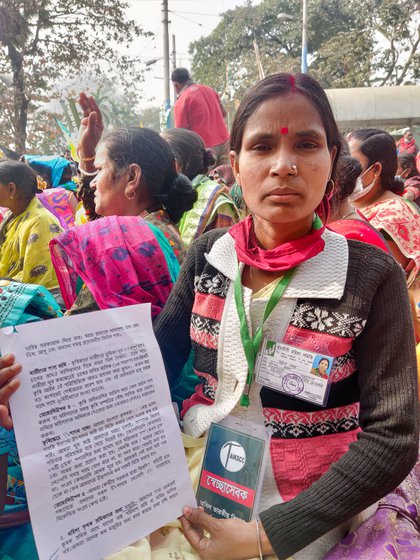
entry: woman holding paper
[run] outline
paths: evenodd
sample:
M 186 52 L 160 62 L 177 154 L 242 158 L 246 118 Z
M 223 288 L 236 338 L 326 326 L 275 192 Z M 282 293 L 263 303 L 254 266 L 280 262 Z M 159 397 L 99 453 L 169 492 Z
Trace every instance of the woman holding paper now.
M 326 95 L 315 80 L 306 75 L 277 74 L 262 81 L 250 90 L 240 105 L 231 132 L 231 164 L 251 215 L 227 232 L 210 232 L 193 244 L 177 284 L 155 326 L 165 361 L 170 382 L 175 381 L 192 347 L 195 355 L 194 368 L 201 382 L 183 408 L 184 431 L 198 438 L 228 415 L 247 415 L 265 422 L 272 429 L 271 460 L 265 473 L 258 527 L 235 520 L 214 520 L 201 510 L 187 509 L 183 521 L 185 536 L 203 559 L 239 559 L 274 554 L 280 559 L 320 558 L 351 529 L 374 513 L 377 501 L 399 484 L 416 462 L 418 439 L 415 347 L 404 273 L 391 257 L 375 247 L 348 240 L 325 229 L 330 197 L 335 188 L 334 177 L 342 141 Z M 256 383 L 255 357 L 259 347 L 257 334 L 262 324 L 261 344 L 267 334 L 296 351 L 309 351 L 334 357 L 329 395 L 325 408 Z M 290 383 L 290 389 L 299 389 L 299 376 Z M 266 303 L 270 302 L 272 310 L 267 319 Z
M 237 519 L 214 519 L 200 509 L 186 508 L 181 519 L 185 537 L 203 560 L 240 560 L 259 556 L 319 560 L 349 530 L 374 513 L 377 501 L 399 484 L 415 464 L 418 442 L 416 364 L 404 273 L 391 257 L 378 249 L 355 242 L 324 229 L 341 140 L 327 97 L 317 82 L 307 75 L 275 74 L 258 83 L 245 97 L 238 110 L 231 133 L 231 163 L 251 215 L 227 232 L 215 231 L 204 235 L 192 245 L 177 283 L 156 323 L 156 334 L 162 350 L 170 383 L 176 383 L 193 347 L 195 371 L 201 380 L 194 393 L 184 404 L 182 415 L 186 434 L 197 439 L 229 415 L 272 428 L 270 456 L 264 475 L 258 522 L 246 523 Z M 303 389 L 305 377 L 291 368 L 292 360 L 282 364 L 291 374 L 282 393 L 257 383 L 256 353 L 269 338 L 301 359 L 317 353 L 333 359 L 330 391 L 324 408 L 292 392 Z M 20 368 L 9 357 L 0 361 L 0 402 L 5 404 L 20 383 L 14 379 Z M 135 545 L 115 558 L 153 558 L 153 553 L 145 555 Z M 0 406 L 2 425 L 12 425 L 6 406 Z M 184 543 L 179 558 L 191 558 Z

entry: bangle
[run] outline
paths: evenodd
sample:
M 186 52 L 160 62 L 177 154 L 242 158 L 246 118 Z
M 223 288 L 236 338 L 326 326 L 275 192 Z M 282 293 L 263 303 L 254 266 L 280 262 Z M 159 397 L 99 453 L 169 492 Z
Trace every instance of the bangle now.
M 87 162 L 94 161 L 96 154 L 92 156 L 87 158 L 81 157 L 80 152 L 80 147 L 78 146 L 76 150 L 76 152 L 79 158 L 83 161 Z
M 79 164 L 78 168 L 81 173 L 86 176 L 92 176 L 92 177 L 97 175 L 98 174 L 98 170 L 96 170 L 93 172 L 88 172 L 83 169 Z
M 257 538 L 258 544 L 259 556 L 260 560 L 263 560 L 263 556 L 262 552 L 260 535 L 259 520 L 257 519 L 255 520 L 256 526 Z

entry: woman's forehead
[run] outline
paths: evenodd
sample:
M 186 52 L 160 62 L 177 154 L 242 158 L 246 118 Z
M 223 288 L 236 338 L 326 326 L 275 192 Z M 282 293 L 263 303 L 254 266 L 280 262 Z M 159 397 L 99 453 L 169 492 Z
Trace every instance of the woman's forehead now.
M 305 96 L 299 93 L 288 93 L 283 95 L 279 95 L 265 100 L 261 102 L 254 112 L 249 118 L 245 126 L 244 133 L 246 134 L 260 130 L 276 131 L 283 135 L 293 132 L 300 131 L 313 130 L 320 134 L 325 134 L 324 126 L 318 111 L 309 99 Z

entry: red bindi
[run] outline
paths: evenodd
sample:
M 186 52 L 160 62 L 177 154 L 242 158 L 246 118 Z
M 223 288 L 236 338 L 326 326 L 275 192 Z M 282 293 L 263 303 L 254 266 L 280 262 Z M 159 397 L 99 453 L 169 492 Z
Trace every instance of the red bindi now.
M 288 127 L 286 126 L 282 127 L 281 127 L 280 131 L 282 135 L 288 134 Z

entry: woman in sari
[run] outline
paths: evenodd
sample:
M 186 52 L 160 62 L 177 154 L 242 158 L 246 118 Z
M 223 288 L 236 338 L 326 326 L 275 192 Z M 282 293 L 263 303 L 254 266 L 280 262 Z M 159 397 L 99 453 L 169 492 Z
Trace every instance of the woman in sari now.
M 58 282 L 51 261 L 48 245 L 51 239 L 63 231 L 58 221 L 36 198 L 37 188 L 37 181 L 35 173 L 27 164 L 19 162 L 0 163 L 0 206 L 9 208 L 9 212 L 0 225 L 0 277 L 7 277 L 22 282 L 42 285 L 51 290 L 57 290 Z
M 149 548 L 145 539 L 114 555 L 113 559 L 194 558 L 194 554 L 204 560 L 242 560 L 258 557 L 320 560 L 350 529 L 371 515 L 380 499 L 398 485 L 415 464 L 418 448 L 418 413 L 416 368 L 413 333 L 407 326 L 410 311 L 404 275 L 392 257 L 374 247 L 347 239 L 326 229 L 320 217 L 326 217 L 342 140 L 326 95 L 317 82 L 307 74 L 276 74 L 263 80 L 248 92 L 238 109 L 231 132 L 231 163 L 251 214 L 228 231 L 217 230 L 206 233 L 193 243 L 167 304 L 155 322 L 155 331 L 164 359 L 170 384 L 175 383 L 193 348 L 195 370 L 200 380 L 192 397 L 183 406 L 183 429 L 190 438 L 201 441 L 212 425 L 230 416 L 250 430 L 252 422 L 271 429 L 270 456 L 263 474 L 257 520 L 215 519 L 199 508 L 186 507 L 181 518 L 183 534 L 173 526 L 156 532 L 159 550 L 153 551 L 153 533 Z M 259 384 L 254 367 L 265 333 L 276 337 L 276 342 L 291 346 L 296 354 L 309 353 L 333 358 L 330 393 L 325 407 L 295 397 L 292 384 L 287 392 Z M 10 427 L 11 419 L 5 404 L 20 382 L 9 383 L 21 369 L 12 359 L 0 360 L 0 422 Z M 179 548 L 164 544 L 177 531 Z M 285 364 L 300 378 L 292 359 Z
M 93 98 L 81 94 L 79 101 L 83 109 L 82 132 L 79 143 L 80 170 L 82 174 L 82 185 L 88 200 L 87 190 L 94 191 L 95 216 L 128 216 L 139 215 L 160 229 L 170 244 L 179 262 L 183 261 L 186 251 L 177 226 L 184 212 L 191 209 L 198 196 L 186 176 L 177 173 L 174 157 L 168 144 L 153 130 L 142 128 L 117 129 L 109 134 L 98 144 L 102 134 L 103 128 L 100 112 Z
M 336 189 L 331 198 L 330 205 L 330 213 L 327 227 L 331 230 L 342 235 L 348 239 L 352 239 L 371 244 L 376 246 L 388 253 L 390 252 L 385 240 L 377 230 L 351 206 L 349 200 L 355 189 L 358 178 L 361 173 L 361 166 L 358 160 L 346 154 L 342 154 L 337 163 L 337 172 Z
M 197 193 L 197 200 L 191 210 L 184 212 L 179 223 L 179 227 L 182 239 L 187 247 L 196 239 L 205 232 L 224 227 L 230 227 L 239 221 L 239 213 L 230 195 L 227 187 L 220 183 L 209 178 L 207 174 L 209 170 L 215 163 L 215 159 L 211 150 L 205 148 L 204 142 L 199 135 L 192 131 L 183 129 L 168 129 L 162 133 L 162 137 L 168 142 L 174 155 L 179 172 L 184 174 L 192 181 L 192 185 Z
M 351 133 L 349 141 L 351 155 L 359 161 L 362 167 L 362 173 L 360 177 L 360 189 L 351 196 L 351 203 L 385 238 L 395 259 L 400 263 L 406 274 L 408 288 L 418 283 L 420 272 L 420 212 L 416 206 L 396 193 L 401 191 L 401 181 L 395 178 L 397 167 L 397 154 L 394 140 L 387 132 L 377 129 L 361 129 Z
M 68 310 L 67 314 L 72 314 L 149 302 L 152 306 L 152 317 L 157 316 L 165 304 L 179 271 L 179 265 L 169 243 L 160 230 L 140 217 L 134 216 L 110 216 L 71 229 L 51 241 L 50 246 L 52 261 L 54 265 L 65 304 Z

